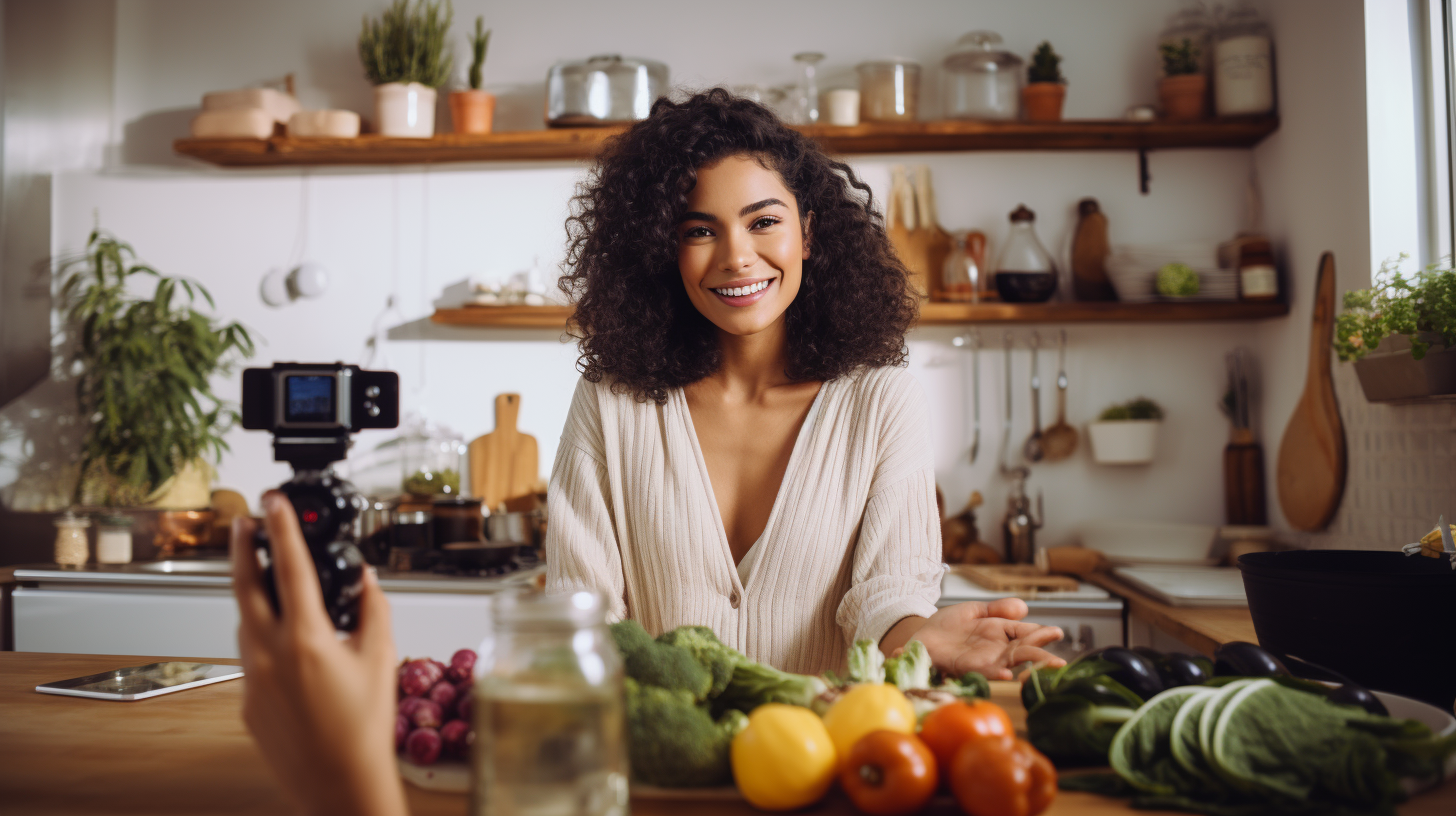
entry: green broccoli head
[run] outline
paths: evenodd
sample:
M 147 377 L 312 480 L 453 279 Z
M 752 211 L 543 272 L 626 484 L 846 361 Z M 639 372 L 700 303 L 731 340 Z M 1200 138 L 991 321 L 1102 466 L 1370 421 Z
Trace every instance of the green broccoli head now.
M 1156 274 L 1155 289 L 1159 295 L 1180 297 L 1196 295 L 1200 292 L 1200 274 L 1185 263 L 1169 263 L 1160 268 Z
M 653 640 L 636 621 L 626 620 L 609 627 L 622 655 L 626 676 L 643 685 L 685 691 L 696 701 L 706 700 L 713 685 L 713 677 L 694 657 L 688 650 Z
M 885 659 L 877 644 L 873 641 L 866 639 L 855 642 L 848 655 L 848 678 L 851 683 L 884 683 L 886 678 L 885 667 Z
M 708 696 L 713 699 L 722 694 L 731 680 L 735 668 L 747 660 L 741 653 L 723 644 L 710 628 L 702 626 L 683 626 L 657 637 L 658 643 L 686 650 L 711 675 L 712 681 Z
M 747 723 L 747 717 L 739 711 L 728 711 L 715 723 L 704 706 L 697 705 L 690 692 L 640 684 L 630 678 L 624 680 L 630 766 L 635 777 L 646 783 L 663 787 L 701 787 L 731 784 L 730 747 L 733 738 Z
M 923 643 L 912 639 L 900 654 L 885 661 L 885 681 L 893 684 L 902 690 L 930 688 L 932 661 Z
M 811 707 L 816 698 L 828 689 L 824 681 L 817 676 L 799 675 L 781 671 L 766 665 L 745 661 L 736 666 L 726 690 L 713 702 L 717 710 L 733 709 L 748 712 L 765 703 L 780 703 L 805 707 Z

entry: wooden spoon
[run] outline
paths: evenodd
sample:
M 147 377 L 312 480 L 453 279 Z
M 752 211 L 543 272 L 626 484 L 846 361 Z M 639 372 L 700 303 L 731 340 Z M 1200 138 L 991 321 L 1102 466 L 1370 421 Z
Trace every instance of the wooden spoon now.
M 1347 461 L 1345 436 L 1333 388 L 1330 358 L 1335 306 L 1335 272 L 1333 254 L 1326 251 L 1320 260 L 1311 330 L 1308 370 L 1304 391 L 1293 412 L 1280 445 L 1277 467 L 1277 486 L 1281 508 L 1290 524 L 1298 530 L 1315 531 L 1324 529 L 1333 518 L 1340 504 L 1346 479 Z
M 1045 461 L 1058 461 L 1070 457 L 1076 450 L 1078 443 L 1078 435 L 1076 430 L 1066 422 L 1065 414 L 1068 380 L 1065 369 L 1066 333 L 1063 329 L 1060 336 L 1059 357 L 1059 371 L 1057 379 L 1058 395 L 1058 417 L 1056 422 L 1044 431 L 1041 442 Z

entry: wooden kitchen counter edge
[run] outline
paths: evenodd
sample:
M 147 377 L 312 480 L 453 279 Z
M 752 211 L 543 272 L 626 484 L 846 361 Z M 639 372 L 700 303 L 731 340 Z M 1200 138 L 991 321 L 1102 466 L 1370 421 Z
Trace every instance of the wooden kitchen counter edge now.
M 32 814 L 147 813 L 277 814 L 290 812 L 239 716 L 244 678 L 134 702 L 117 702 L 39 694 L 33 691 L 36 684 L 173 658 L 0 652 L 0 807 L 9 812 Z M 698 814 L 755 814 L 742 802 L 633 799 L 632 810 L 636 816 L 662 816 L 687 812 Z M 1121 801 L 1080 793 L 1061 792 L 1048 815 L 1057 816 L 1125 816 L 1134 812 Z M 434 793 L 407 786 L 412 816 L 459 815 L 468 811 L 466 796 Z M 1400 807 L 1405 816 L 1456 813 L 1456 784 L 1449 783 Z M 1025 724 L 1016 683 L 992 683 L 993 699 L 1005 708 L 1019 728 Z M 798 812 L 849 816 L 856 812 L 838 792 L 817 807 Z M 948 806 L 931 810 L 936 814 L 957 812 Z M 236 664 L 234 660 L 212 660 L 217 663 Z
M 1247 607 L 1176 607 L 1161 602 L 1107 573 L 1096 573 L 1082 577 L 1087 581 L 1127 601 L 1129 614 L 1144 619 L 1162 631 L 1210 657 L 1220 644 L 1235 641 L 1258 642 Z

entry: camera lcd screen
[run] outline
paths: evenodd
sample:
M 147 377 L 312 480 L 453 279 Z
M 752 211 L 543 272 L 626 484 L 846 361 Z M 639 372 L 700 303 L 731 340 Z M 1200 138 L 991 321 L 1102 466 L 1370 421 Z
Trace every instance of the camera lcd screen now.
M 336 379 L 330 375 L 293 375 L 285 377 L 285 421 L 292 423 L 333 423 L 338 421 L 335 404 Z

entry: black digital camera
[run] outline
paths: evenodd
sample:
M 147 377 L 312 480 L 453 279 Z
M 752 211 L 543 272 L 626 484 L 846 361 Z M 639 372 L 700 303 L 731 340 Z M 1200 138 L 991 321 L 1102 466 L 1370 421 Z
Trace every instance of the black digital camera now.
M 341 363 L 327 364 L 277 363 L 270 368 L 244 370 L 242 394 L 242 427 L 252 430 L 266 430 L 273 434 L 274 460 L 290 463 L 295 475 L 279 488 L 292 503 L 320 581 L 325 607 L 336 629 L 350 631 L 357 625 L 358 602 L 362 587 L 364 560 L 356 545 L 356 521 L 362 500 L 349 483 L 334 474 L 330 465 L 345 458 L 354 433 L 364 428 L 393 428 L 398 426 L 398 374 L 386 371 L 369 371 Z M 266 590 L 276 614 L 279 610 L 270 542 L 262 526 L 255 535 Z

